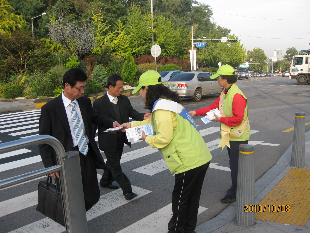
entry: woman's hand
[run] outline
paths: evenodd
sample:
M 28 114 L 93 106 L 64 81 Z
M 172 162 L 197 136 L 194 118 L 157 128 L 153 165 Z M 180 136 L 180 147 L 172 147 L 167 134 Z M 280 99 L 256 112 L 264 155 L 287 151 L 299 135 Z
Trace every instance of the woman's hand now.
M 189 113 L 192 117 L 196 115 L 196 111 L 190 111 Z
M 142 139 L 144 142 L 147 136 L 144 131 L 143 133 L 142 131 Z

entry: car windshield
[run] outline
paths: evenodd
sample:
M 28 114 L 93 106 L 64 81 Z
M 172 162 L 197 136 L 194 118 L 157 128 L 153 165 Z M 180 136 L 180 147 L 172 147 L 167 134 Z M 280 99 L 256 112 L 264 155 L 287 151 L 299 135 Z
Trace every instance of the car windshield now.
M 302 65 L 303 63 L 303 57 L 295 57 L 293 60 L 293 65 Z
M 177 74 L 168 81 L 189 81 L 193 79 L 194 75 L 194 73 L 179 73 Z
M 169 72 L 170 71 L 161 71 L 160 73 L 161 77 L 165 77 Z

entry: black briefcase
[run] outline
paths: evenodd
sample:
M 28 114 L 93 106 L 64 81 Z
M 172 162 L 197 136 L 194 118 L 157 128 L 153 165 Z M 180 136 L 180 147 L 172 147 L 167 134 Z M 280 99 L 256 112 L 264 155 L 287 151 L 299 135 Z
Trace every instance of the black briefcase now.
M 55 183 L 52 182 L 52 177 L 48 176 L 46 181 L 40 181 L 38 185 L 38 204 L 36 210 L 58 223 L 64 226 L 65 226 L 64 215 L 64 214 L 60 189 L 59 179 L 56 179 Z

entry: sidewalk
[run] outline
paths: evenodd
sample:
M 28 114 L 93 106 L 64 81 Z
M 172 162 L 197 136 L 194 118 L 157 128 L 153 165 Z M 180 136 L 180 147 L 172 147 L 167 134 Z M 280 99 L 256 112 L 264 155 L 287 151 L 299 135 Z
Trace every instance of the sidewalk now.
M 262 214 L 256 215 L 257 217 L 256 224 L 248 227 L 240 226 L 236 225 L 234 220 L 235 218 L 235 207 L 236 203 L 232 203 L 216 217 L 198 226 L 196 230 L 199 233 L 310 233 L 310 218 L 306 216 L 306 211 L 309 212 L 310 205 L 305 203 L 303 210 L 299 216 L 295 218 L 299 218 L 298 222 L 302 222 L 302 216 L 304 223 L 298 225 L 285 223 L 288 222 L 295 222 L 295 219 L 290 217 L 292 214 L 285 213 L 287 217 L 282 217 L 281 221 L 283 223 L 275 223 L 270 221 L 278 221 L 278 216 L 276 220 L 273 213 L 268 213 L 274 216 L 267 216 L 261 217 Z M 270 169 L 256 182 L 255 191 L 255 202 L 256 204 L 267 201 L 267 197 L 276 197 L 276 200 L 280 202 L 280 195 L 282 195 L 282 187 L 285 186 L 283 190 L 287 190 L 286 186 L 290 184 L 292 180 L 302 182 L 296 177 L 295 173 L 291 173 L 296 169 L 290 169 L 290 163 L 292 148 L 291 145 L 286 152 L 281 157 L 275 165 Z M 297 172 L 301 172 L 301 179 L 307 175 L 303 173 L 309 173 L 310 165 L 310 130 L 305 135 L 305 169 L 297 170 Z M 289 194 L 298 197 L 304 197 L 303 192 L 298 192 L 297 188 L 291 189 Z M 294 201 L 297 202 L 304 203 L 304 201 L 298 199 Z M 278 213 L 282 215 L 284 213 Z
M 13 99 L 11 100 L 0 100 L 0 113 L 17 112 L 22 111 L 35 109 L 35 107 L 33 101 L 35 99 Z

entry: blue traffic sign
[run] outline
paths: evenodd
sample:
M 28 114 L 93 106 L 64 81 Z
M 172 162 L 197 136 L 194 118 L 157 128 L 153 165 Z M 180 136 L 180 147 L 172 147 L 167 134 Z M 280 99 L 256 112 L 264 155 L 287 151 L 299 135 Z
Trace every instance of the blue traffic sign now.
M 204 48 L 207 44 L 207 42 L 195 42 L 194 44 L 196 48 Z

